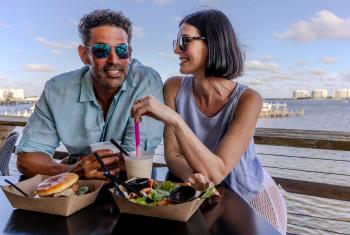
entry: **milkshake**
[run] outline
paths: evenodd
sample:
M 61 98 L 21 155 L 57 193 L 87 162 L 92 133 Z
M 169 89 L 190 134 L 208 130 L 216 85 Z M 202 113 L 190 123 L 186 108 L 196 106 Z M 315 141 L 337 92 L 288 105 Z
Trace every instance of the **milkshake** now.
M 154 152 L 148 151 L 141 151 L 141 156 L 136 156 L 136 152 L 134 152 L 130 153 L 130 156 L 126 156 L 124 155 L 125 164 L 127 173 L 127 178 L 129 179 L 134 177 L 143 178 L 151 178 L 152 174 L 153 158 Z

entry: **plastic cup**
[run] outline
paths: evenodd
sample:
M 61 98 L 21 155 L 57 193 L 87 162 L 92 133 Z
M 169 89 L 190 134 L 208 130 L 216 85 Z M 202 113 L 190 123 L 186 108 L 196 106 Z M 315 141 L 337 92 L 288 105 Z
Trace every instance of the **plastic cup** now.
M 124 155 L 125 164 L 126 168 L 127 176 L 128 179 L 135 177 L 142 178 L 151 178 L 152 174 L 153 159 L 154 153 L 154 152 L 145 151 L 141 151 L 141 156 L 136 156 L 136 152 L 134 152 L 130 153 L 130 156 L 126 156 Z

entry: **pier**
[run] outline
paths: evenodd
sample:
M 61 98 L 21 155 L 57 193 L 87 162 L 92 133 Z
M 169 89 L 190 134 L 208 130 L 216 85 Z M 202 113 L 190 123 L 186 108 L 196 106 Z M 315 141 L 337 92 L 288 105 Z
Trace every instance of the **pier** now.
M 264 102 L 262 108 L 259 118 L 279 118 L 284 117 L 299 116 L 303 116 L 304 114 L 304 109 L 296 110 L 297 111 L 289 110 L 289 108 L 287 106 L 286 102 L 282 103 L 277 102 L 275 103 L 270 103 Z
M 38 100 L 28 100 L 24 99 L 22 100 L 0 100 L 0 105 L 3 106 L 13 106 L 21 104 L 33 104 Z

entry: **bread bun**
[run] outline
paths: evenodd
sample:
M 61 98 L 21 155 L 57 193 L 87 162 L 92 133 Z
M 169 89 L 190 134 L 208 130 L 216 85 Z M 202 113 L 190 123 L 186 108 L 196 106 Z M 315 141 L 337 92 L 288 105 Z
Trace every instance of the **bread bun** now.
M 41 182 L 37 187 L 37 194 L 42 197 L 47 197 L 52 195 L 63 191 L 74 185 L 78 181 L 79 177 L 77 174 L 73 173 L 61 173 L 63 174 L 56 175 L 48 178 Z

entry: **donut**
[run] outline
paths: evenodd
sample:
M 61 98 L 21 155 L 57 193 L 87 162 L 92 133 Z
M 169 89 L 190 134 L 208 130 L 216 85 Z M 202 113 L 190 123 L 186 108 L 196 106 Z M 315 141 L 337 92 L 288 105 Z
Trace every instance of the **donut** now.
M 48 178 L 41 182 L 37 187 L 36 193 L 41 197 L 48 197 L 57 193 L 59 193 L 71 187 L 75 184 L 76 184 L 79 178 L 78 174 L 72 173 L 61 173 L 63 174 L 56 175 Z

